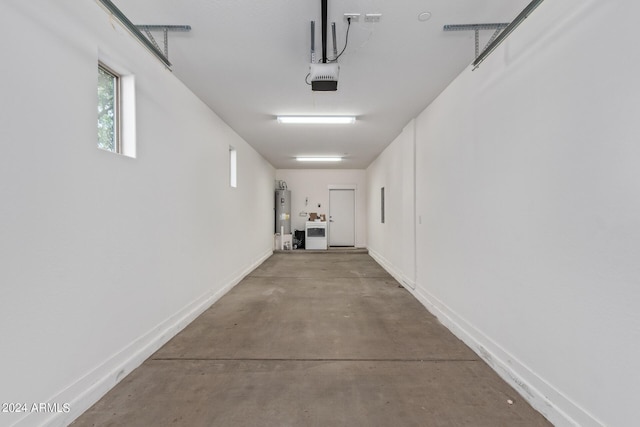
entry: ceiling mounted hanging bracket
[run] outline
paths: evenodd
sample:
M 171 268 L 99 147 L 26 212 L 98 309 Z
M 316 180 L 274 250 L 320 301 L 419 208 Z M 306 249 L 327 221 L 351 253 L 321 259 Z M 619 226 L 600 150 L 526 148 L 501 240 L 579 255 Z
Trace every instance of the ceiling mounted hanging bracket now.
M 482 62 L 535 10 L 545 0 L 532 0 L 520 13 L 513 21 L 507 24 L 503 23 L 493 24 L 479 24 L 457 25 L 444 25 L 444 31 L 467 31 L 472 30 L 476 32 L 476 57 L 472 64 L 473 70 L 477 69 Z M 478 31 L 483 30 L 489 30 L 491 29 L 496 31 L 480 54 L 479 49 Z
M 168 59 L 168 34 L 170 31 L 175 32 L 187 32 L 191 30 L 191 25 L 136 25 L 137 29 L 141 31 L 146 35 L 149 40 L 158 51 L 164 52 L 164 56 Z M 163 35 L 164 49 L 161 49 L 152 34 L 151 31 L 162 31 Z
M 444 25 L 443 30 L 446 31 L 474 31 L 475 39 L 475 58 L 477 59 L 480 55 L 480 31 L 487 30 L 493 30 L 495 31 L 489 42 L 486 46 L 485 49 L 492 43 L 502 30 L 508 27 L 510 23 L 486 23 L 484 24 L 460 24 Z
M 109 14 L 120 22 L 124 28 L 130 32 L 142 45 L 158 59 L 170 70 L 172 65 L 164 53 L 154 45 L 143 33 L 140 29 L 127 18 L 121 10 L 116 7 L 111 0 L 98 0 L 102 6 Z
M 529 17 L 529 15 L 545 0 L 532 0 L 509 25 L 494 38 L 480 55 L 473 63 L 473 70 L 477 69 L 482 62 L 525 20 Z

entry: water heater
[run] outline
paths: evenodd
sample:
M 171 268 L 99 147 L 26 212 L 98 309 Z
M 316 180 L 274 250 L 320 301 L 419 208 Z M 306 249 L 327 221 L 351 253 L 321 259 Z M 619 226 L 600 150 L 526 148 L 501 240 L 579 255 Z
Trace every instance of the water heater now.
M 275 233 L 280 233 L 283 226 L 284 229 L 284 234 L 291 234 L 291 190 L 275 190 Z

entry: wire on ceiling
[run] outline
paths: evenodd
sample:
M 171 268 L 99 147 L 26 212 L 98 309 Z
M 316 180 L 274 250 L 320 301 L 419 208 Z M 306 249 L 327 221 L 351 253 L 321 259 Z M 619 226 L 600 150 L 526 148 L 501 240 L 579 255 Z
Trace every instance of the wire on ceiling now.
M 336 62 L 342 55 L 345 51 L 347 47 L 348 43 L 349 33 L 351 22 L 351 17 L 349 17 L 347 18 L 348 24 L 347 30 L 346 32 L 345 43 L 344 47 L 341 52 L 337 55 L 335 59 L 328 61 L 331 62 Z

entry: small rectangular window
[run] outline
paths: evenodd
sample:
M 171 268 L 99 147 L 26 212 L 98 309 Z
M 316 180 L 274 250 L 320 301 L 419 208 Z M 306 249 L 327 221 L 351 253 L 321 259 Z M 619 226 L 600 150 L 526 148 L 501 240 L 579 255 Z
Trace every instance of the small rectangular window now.
M 230 182 L 230 187 L 235 188 L 237 187 L 237 152 L 235 148 L 230 146 L 229 149 L 229 160 Z
M 385 223 L 385 188 L 383 187 L 381 187 L 381 223 Z
M 97 129 L 98 133 L 98 137 L 97 144 L 99 148 L 116 153 L 122 153 L 120 128 L 121 126 L 121 103 L 120 76 L 99 62 L 98 69 L 98 103 L 97 107 L 98 113 Z

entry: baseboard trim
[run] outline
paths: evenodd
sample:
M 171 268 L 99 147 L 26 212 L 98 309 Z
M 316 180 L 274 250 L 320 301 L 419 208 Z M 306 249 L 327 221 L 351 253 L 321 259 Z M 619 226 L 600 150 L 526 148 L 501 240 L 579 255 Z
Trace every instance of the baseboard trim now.
M 245 277 L 274 253 L 269 249 L 248 266 L 218 288 L 204 294 L 150 331 L 133 342 L 105 362 L 61 392 L 51 398 L 48 402 L 59 402 L 70 403 L 68 413 L 61 412 L 49 414 L 46 419 L 42 418 L 42 414 L 29 414 L 17 422 L 14 426 L 21 427 L 39 425 L 43 426 L 60 427 L 67 426 L 87 410 L 130 373 L 138 367 L 154 353 L 236 285 Z
M 386 271 L 397 281 L 401 284 L 403 283 L 403 276 L 399 270 L 383 256 L 378 252 L 373 249 L 369 248 L 368 247 L 369 255 Z
M 495 342 L 481 332 L 445 304 L 417 283 L 415 288 L 404 286 L 432 314 L 448 329 L 468 346 L 477 354 L 504 380 L 520 394 L 523 398 L 552 423 L 556 426 L 591 426 L 595 427 L 605 425 L 594 417 L 538 375 Z M 403 281 L 403 274 L 376 251 L 369 248 L 369 252 L 374 260 L 401 284 L 406 285 Z

